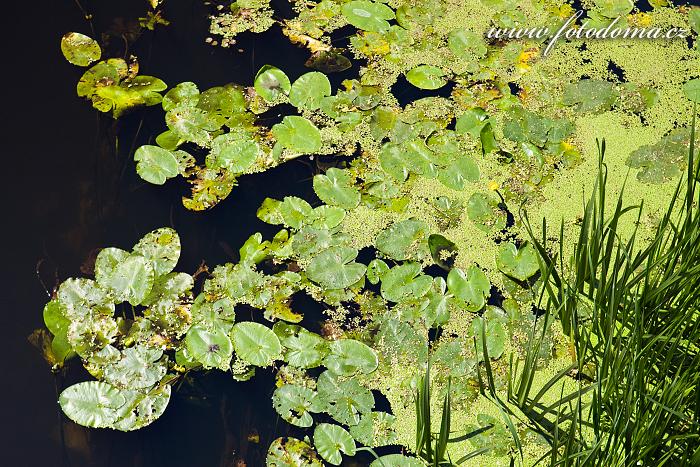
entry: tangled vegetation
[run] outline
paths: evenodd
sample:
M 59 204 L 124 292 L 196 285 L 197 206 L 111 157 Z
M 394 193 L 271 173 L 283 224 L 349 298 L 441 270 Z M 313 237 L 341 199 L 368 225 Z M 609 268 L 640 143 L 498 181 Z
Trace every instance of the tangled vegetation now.
M 301 157 L 348 156 L 312 179 L 317 200 L 266 198 L 257 216 L 280 230 L 272 239 L 254 232 L 240 248 L 238 262 L 216 266 L 198 289 L 192 275 L 174 271 L 180 254 L 179 235 L 170 227 L 149 232 L 131 250 L 104 248 L 96 259 L 94 277 L 64 280 L 44 310 L 45 323 L 53 337 L 46 354 L 57 368 L 75 356 L 96 379 L 71 386 L 60 395 L 61 408 L 70 419 L 87 427 L 135 430 L 155 421 L 167 407 L 174 383 L 193 371 L 222 370 L 238 380 L 253 378 L 257 368 L 275 365 L 278 380 L 271 403 L 284 421 L 309 430 L 307 439 L 280 438 L 270 446 L 267 461 L 270 466 L 340 465 L 343 456 L 388 445 L 404 445 L 404 452 L 377 457 L 371 467 L 438 465 L 531 465 L 575 449 L 602 453 L 610 420 L 582 423 L 601 392 L 582 390 L 582 380 L 604 382 L 611 356 L 581 345 L 580 333 L 597 319 L 597 291 L 575 301 L 573 316 L 588 312 L 584 321 L 560 315 L 552 291 L 550 253 L 559 249 L 561 262 L 581 252 L 579 233 L 593 216 L 583 203 L 599 173 L 598 137 L 607 141 L 605 196 L 597 199 L 601 223 L 606 207 L 645 202 L 636 220 L 616 216 L 613 232 L 622 243 L 636 237 L 642 245 L 669 229 L 668 206 L 682 174 L 693 174 L 693 104 L 700 101 L 700 9 L 653 2 L 651 11 L 639 12 L 631 0 L 583 1 L 590 24 L 606 25 L 619 16 L 624 24 L 663 28 L 682 27 L 691 32 L 687 40 L 562 40 L 544 57 L 544 40 L 491 41 L 485 34 L 492 26 L 559 25 L 575 12 L 569 3 L 550 0 L 469 0 L 292 2 L 294 17 L 279 20 L 266 0 L 238 0 L 211 16 L 211 44 L 231 47 L 240 33 L 265 31 L 277 23 L 288 40 L 309 50 L 308 72 L 293 79 L 272 63 L 261 68 L 248 87 L 230 82 L 202 91 L 191 81 L 168 86 L 160 79 L 139 74 L 137 61 L 104 57 L 97 41 L 75 31 L 65 35 L 60 45 L 69 63 L 88 68 L 78 82 L 77 94 L 116 118 L 141 106 L 163 106 L 165 131 L 133 153 L 137 174 L 157 186 L 181 176 L 187 180 L 191 193 L 182 200 L 187 210 L 204 211 L 224 201 L 238 180 Z M 294 305 L 297 294 L 308 295 L 326 309 L 328 332 L 320 335 L 301 327 L 305 312 Z M 557 433 L 572 433 L 568 445 L 549 430 L 568 393 L 580 405 L 556 420 Z M 334 91 L 326 74 L 349 69 L 359 63 L 358 75 Z M 258 118 L 272 108 L 293 108 L 270 128 Z M 663 445 L 633 460 L 679 459 Z M 539 227 L 543 220 L 563 226 L 554 244 Z M 150 28 L 163 25 L 159 2 L 153 2 L 146 23 Z M 375 410 L 374 390 L 388 397 L 392 413 Z M 333 46 L 333 33 L 353 29 L 345 49 Z M 403 103 L 395 89 L 414 89 L 420 97 Z M 623 454 L 606 458 L 606 465 L 634 465 Z M 254 320 L 240 320 L 240 307 L 260 310 Z M 557 278 L 581 272 L 567 263 Z M 428 416 L 442 402 L 443 420 Z M 669 244 L 650 242 L 661 251 Z

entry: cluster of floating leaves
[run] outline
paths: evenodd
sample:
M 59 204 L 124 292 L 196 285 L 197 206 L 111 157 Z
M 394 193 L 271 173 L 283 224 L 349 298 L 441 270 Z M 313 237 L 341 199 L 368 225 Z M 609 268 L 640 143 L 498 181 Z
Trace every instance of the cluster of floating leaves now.
M 518 3 L 511 0 L 396 2 L 322 0 L 318 2 L 292 2 L 296 16 L 282 21 L 283 34 L 312 53 L 306 66 L 329 73 L 349 68 L 348 54 L 363 63 L 359 76 L 334 90 L 324 72 L 310 71 L 293 80 L 273 64 L 262 66 L 249 89 L 232 83 L 200 91 L 195 83 L 183 82 L 166 92 L 161 80 L 137 75 L 133 65 L 117 58 L 99 62 L 87 71 L 77 90 L 98 108 L 118 116 L 134 106 L 162 104 L 167 130 L 134 154 L 137 172 L 146 181 L 157 185 L 181 175 L 190 181 L 193 193 L 182 201 L 189 210 L 205 210 L 226 199 L 238 179 L 298 157 L 324 155 L 357 155 L 349 165 L 333 167 L 312 178 L 319 205 L 296 197 L 264 200 L 257 217 L 281 229 L 271 240 L 254 233 L 240 249 L 240 262 L 216 267 L 195 297 L 191 275 L 171 272 L 180 252 L 176 233 L 166 228 L 149 234 L 130 252 L 108 247 L 98 257 L 95 279 L 69 279 L 45 309 L 45 321 L 54 338 L 49 347 L 57 364 L 76 353 L 97 380 L 71 386 L 60 397 L 66 415 L 85 426 L 135 429 L 156 419 L 166 407 L 172 385 L 186 370 L 218 369 L 241 381 L 252 377 L 256 368 L 280 364 L 272 405 L 292 425 L 313 430 L 312 439 L 280 438 L 270 445 L 267 463 L 274 466 L 338 464 L 359 448 L 410 442 L 394 415 L 374 410 L 373 389 L 385 390 L 396 410 L 410 405 L 416 379 L 428 362 L 441 370 L 433 377 L 444 382 L 451 376 L 456 410 L 468 413 L 478 397 L 476 374 L 485 346 L 504 386 L 507 352 L 517 355 L 524 336 L 537 324 L 532 306 L 540 286 L 537 254 L 512 225 L 511 208 L 538 199 L 546 185 L 584 158 L 577 126 L 579 118 L 614 113 L 633 120 L 670 103 L 664 95 L 674 91 L 700 103 L 700 82 L 689 74 L 662 88 L 648 80 L 548 74 L 541 41 L 490 41 L 482 35 L 487 26 L 510 27 L 536 21 L 555 27 L 574 11 L 561 2 Z M 663 183 L 683 172 L 690 131 L 681 127 L 630 153 L 626 161 L 642 183 Z M 267 1 L 238 1 L 212 19 L 212 32 L 230 46 L 240 32 L 266 30 L 274 23 Z M 474 413 L 469 429 L 493 427 L 467 442 L 495 457 L 510 456 L 514 444 L 502 422 L 485 413 Z M 629 0 L 595 1 L 587 15 L 590 24 L 604 26 L 622 14 L 622 25 L 647 21 Z M 322 336 L 299 326 L 304 316 L 293 300 L 301 292 L 324 304 L 337 332 Z M 61 44 L 68 61 L 86 67 L 100 59 L 100 47 L 87 37 L 71 32 Z M 284 103 L 296 110 L 269 128 L 259 122 L 258 116 Z M 422 466 L 419 460 L 397 454 L 382 457 L 371 466 Z M 333 48 L 329 34 L 347 26 L 355 28 L 346 51 Z M 559 334 L 554 326 L 541 353 L 544 366 L 558 353 Z M 426 96 L 401 105 L 391 89 L 398 83 Z M 236 320 L 239 305 L 261 311 L 255 322 Z M 685 11 L 697 43 L 700 8 Z M 361 261 L 360 248 L 371 250 L 372 259 Z M 449 238 L 467 229 L 471 239 Z M 368 239 L 356 239 L 358 222 Z M 658 5 L 658 17 L 673 9 Z

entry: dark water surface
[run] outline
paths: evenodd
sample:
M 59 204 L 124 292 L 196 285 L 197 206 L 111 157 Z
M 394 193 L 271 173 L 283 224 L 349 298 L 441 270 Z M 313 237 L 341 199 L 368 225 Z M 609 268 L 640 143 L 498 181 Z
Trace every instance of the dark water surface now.
M 92 33 L 74 0 L 45 0 L 36 2 L 6 2 L 4 75 L 13 82 L 4 89 L 4 164 L 3 283 L 6 289 L 2 295 L 3 361 L 3 397 L 1 466 L 235 466 L 238 456 L 246 458 L 248 466 L 264 466 L 263 455 L 272 438 L 295 432 L 273 412 L 270 396 L 274 387 L 272 373 L 260 373 L 252 382 L 236 383 L 224 373 L 200 375 L 197 387 L 185 386 L 175 393 L 163 417 L 145 429 L 131 433 L 84 429 L 63 418 L 57 404 L 57 390 L 88 377 L 78 364 L 64 377 L 54 377 L 46 363 L 25 337 L 42 324 L 42 308 L 56 282 L 81 274 L 81 267 L 100 246 L 130 247 L 144 234 L 163 225 L 177 228 L 182 238 L 182 256 L 176 270 L 193 273 L 203 259 L 211 266 L 231 260 L 244 240 L 257 230 L 270 237 L 276 229 L 259 221 L 254 214 L 265 196 L 276 197 L 293 194 L 315 201 L 310 180 L 316 169 L 314 162 L 300 159 L 261 175 L 243 177 L 228 199 L 206 214 L 185 211 L 179 200 L 188 188 L 180 179 L 160 188 L 145 183 L 135 174 L 132 149 L 148 142 L 165 129 L 160 106 L 126 116 L 116 123 L 108 116 L 100 115 L 75 94 L 75 86 L 84 70 L 65 62 L 59 47 L 60 36 L 69 31 Z M 167 0 L 165 15 L 173 24 L 154 33 L 146 31 L 131 51 L 140 58 L 141 74 L 158 76 L 171 86 L 187 80 L 196 82 L 201 90 L 229 82 L 250 85 L 257 68 L 267 63 L 282 67 L 293 80 L 305 71 L 306 52 L 289 44 L 277 28 L 261 36 L 243 35 L 237 46 L 227 51 L 206 45 L 208 10 L 201 0 Z M 107 30 L 115 17 L 134 19 L 146 13 L 146 0 L 81 2 L 92 14 L 97 35 Z M 355 70 L 330 76 L 335 87 Z M 123 53 L 123 44 L 113 37 L 110 44 L 118 54 Z

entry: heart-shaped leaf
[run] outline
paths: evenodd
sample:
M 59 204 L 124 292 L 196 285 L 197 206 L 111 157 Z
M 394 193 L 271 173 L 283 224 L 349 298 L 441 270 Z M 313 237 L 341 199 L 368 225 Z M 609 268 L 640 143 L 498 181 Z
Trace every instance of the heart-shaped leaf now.
M 282 349 L 279 339 L 272 330 L 261 324 L 253 322 L 243 322 L 235 325 L 232 332 L 233 342 L 237 356 L 248 363 L 252 365 L 264 367 L 271 364 L 280 357 Z
M 354 456 L 356 452 L 356 447 L 355 442 L 351 435 L 343 428 L 337 425 L 325 423 L 321 423 L 314 429 L 314 444 L 322 458 L 333 465 L 340 465 L 342 458 L 341 452 L 349 456 Z
M 286 116 L 281 123 L 274 125 L 271 130 L 279 144 L 288 149 L 295 152 L 306 153 L 313 153 L 317 151 L 321 148 L 321 133 L 315 125 L 304 117 L 296 116 Z
M 254 82 L 254 87 L 257 93 L 264 99 L 269 102 L 274 101 L 285 94 L 289 94 L 291 87 L 290 81 L 286 74 L 281 70 L 271 65 L 265 65 L 257 72 Z
M 87 66 L 100 59 L 101 51 L 99 44 L 93 39 L 88 36 L 75 32 L 69 32 L 62 37 L 61 44 L 61 49 L 64 56 L 70 63 L 80 66 Z

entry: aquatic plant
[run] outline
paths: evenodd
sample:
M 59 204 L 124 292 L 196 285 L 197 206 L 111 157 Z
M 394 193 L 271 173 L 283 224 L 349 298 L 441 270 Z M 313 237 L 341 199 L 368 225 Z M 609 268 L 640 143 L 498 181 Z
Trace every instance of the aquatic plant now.
M 531 22 L 556 26 L 571 14 L 573 8 L 562 2 L 461 1 L 393 2 L 293 2 L 295 18 L 275 20 L 269 2 L 239 1 L 212 18 L 211 32 L 229 47 L 243 31 L 261 32 L 278 21 L 289 40 L 310 50 L 309 71 L 293 79 L 271 63 L 260 68 L 249 86 L 229 83 L 202 91 L 191 81 L 169 88 L 158 78 L 138 75 L 137 61 L 106 57 L 97 42 L 79 33 L 67 33 L 60 46 L 71 64 L 90 67 L 78 84 L 78 94 L 116 118 L 141 106 L 162 105 L 165 126 L 154 142 L 133 151 L 136 171 L 145 182 L 161 185 L 181 176 L 188 180 L 192 195 L 182 198 L 185 208 L 201 212 L 225 201 L 239 179 L 299 158 L 348 155 L 348 160 L 313 176 L 312 186 L 320 202 L 290 196 L 264 199 L 257 217 L 281 229 L 270 240 L 253 233 L 239 251 L 239 262 L 215 266 L 199 289 L 190 274 L 173 272 L 181 251 L 176 231 L 164 227 L 148 234 L 130 251 L 107 247 L 98 254 L 94 279 L 67 279 L 43 312 L 51 335 L 45 347 L 46 358 L 55 366 L 76 355 L 95 379 L 66 388 L 59 399 L 66 416 L 85 426 L 133 430 L 155 421 L 166 409 L 174 383 L 190 372 L 217 369 L 239 380 L 250 379 L 258 368 L 274 366 L 279 378 L 271 403 L 284 421 L 310 431 L 307 439 L 279 438 L 268 448 L 268 466 L 336 464 L 360 451 L 400 443 L 431 464 L 466 461 L 478 452 L 478 466 L 516 462 L 528 465 L 561 449 L 600 449 L 584 444 L 592 429 L 600 444 L 607 426 L 582 427 L 582 415 L 563 407 L 571 401 L 588 404 L 572 371 L 589 371 L 582 362 L 598 362 L 600 346 L 580 352 L 575 323 L 546 307 L 543 320 L 541 295 L 552 291 L 553 268 L 540 260 L 549 251 L 537 226 L 561 219 L 560 259 L 579 254 L 572 232 L 586 231 L 591 214 L 579 201 L 599 170 L 594 138 L 604 136 L 613 150 L 608 156 L 607 196 L 596 201 L 601 210 L 617 195 L 645 200 L 644 218 L 614 223 L 620 239 L 655 233 L 677 178 L 693 164 L 687 156 L 694 129 L 677 128 L 698 100 L 697 9 L 656 5 L 651 13 L 636 12 L 632 1 L 592 2 L 589 19 L 603 25 L 622 13 L 624 21 L 692 28 L 691 41 L 562 41 L 545 57 L 543 40 L 493 41 L 484 35 L 491 25 L 509 26 Z M 307 330 L 294 298 L 300 293 L 323 305 L 331 332 L 324 336 Z M 397 453 L 378 457 L 371 467 L 423 465 L 419 458 Z M 334 90 L 326 74 L 346 69 L 360 62 L 359 74 Z M 442 430 L 434 437 L 431 405 L 443 400 Z M 375 410 L 373 390 L 387 395 L 393 414 Z M 332 45 L 331 33 L 353 28 L 345 49 Z M 286 109 L 273 125 L 259 117 L 272 109 Z M 250 321 L 239 319 L 243 306 L 260 311 Z M 474 436 L 449 436 L 451 424 Z M 515 215 L 524 204 L 532 225 Z M 565 445 L 559 443 L 561 430 L 571 430 Z M 397 89 L 415 96 L 405 101 Z M 550 419 L 562 411 L 561 425 Z M 637 177 L 624 178 L 630 167 Z

